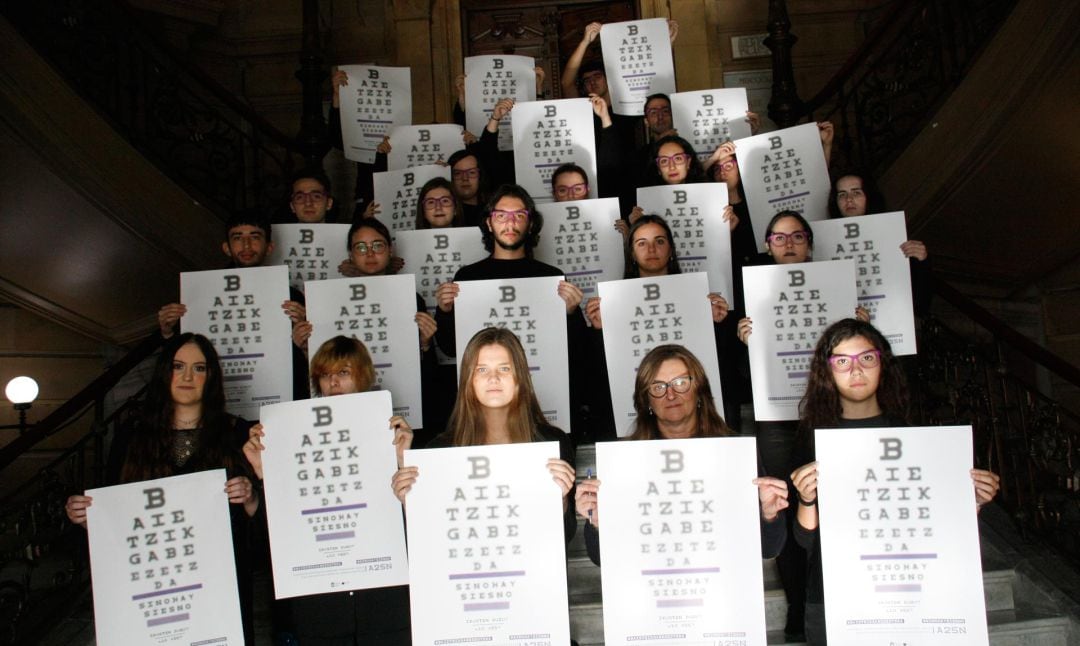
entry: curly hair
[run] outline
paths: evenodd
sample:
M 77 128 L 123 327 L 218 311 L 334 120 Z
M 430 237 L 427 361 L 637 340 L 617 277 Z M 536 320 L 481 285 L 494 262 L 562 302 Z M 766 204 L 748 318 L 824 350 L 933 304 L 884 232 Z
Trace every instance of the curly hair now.
M 633 399 L 636 417 L 630 440 L 663 439 L 655 415 L 652 414 L 649 388 L 664 361 L 671 359 L 682 361 L 686 367 L 694 388 L 698 413 L 694 437 L 716 437 L 732 435 L 732 431 L 726 424 L 716 409 L 709 381 L 699 360 L 686 347 L 676 344 L 667 344 L 654 347 L 640 362 L 636 376 Z
M 683 183 L 689 184 L 707 181 L 703 167 L 691 143 L 685 139 L 676 135 L 668 135 L 658 139 L 650 146 L 646 169 L 647 185 L 654 186 L 659 186 L 667 184 L 660 172 L 656 162 L 661 146 L 672 142 L 682 148 L 683 152 L 691 156 L 686 177 Z
M 490 253 L 494 251 L 495 237 L 490 225 L 490 214 L 501 199 L 508 197 L 518 199 L 524 204 L 524 208 L 529 212 L 528 221 L 529 225 L 524 237 L 524 247 L 527 257 L 532 257 L 533 250 L 538 243 L 543 224 L 542 214 L 537 210 L 534 200 L 524 188 L 515 184 L 503 184 L 494 192 L 488 200 L 485 207 L 485 218 L 481 224 L 482 238 L 485 249 Z

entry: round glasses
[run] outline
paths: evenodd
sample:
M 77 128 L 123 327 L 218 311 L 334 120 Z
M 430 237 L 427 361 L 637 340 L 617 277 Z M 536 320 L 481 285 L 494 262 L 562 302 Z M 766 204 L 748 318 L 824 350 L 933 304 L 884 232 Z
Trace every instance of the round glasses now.
M 670 387 L 675 393 L 683 394 L 689 391 L 691 387 L 693 378 L 690 376 L 680 376 L 668 382 L 654 382 L 648 385 L 648 394 L 654 398 L 663 398 Z
M 835 354 L 830 355 L 828 359 L 830 366 L 834 372 L 843 373 L 849 372 L 857 365 L 864 370 L 876 368 L 880 366 L 880 351 L 876 349 L 871 349 L 855 355 Z
M 355 252 L 361 255 L 375 254 L 378 255 L 387 251 L 388 246 L 386 242 L 376 240 L 372 243 L 360 242 L 355 243 L 352 248 Z
M 801 246 L 807 244 L 809 240 L 809 233 L 805 231 L 796 231 L 788 234 L 782 233 L 774 233 L 766 237 L 769 244 L 773 246 L 784 247 L 789 241 L 796 246 Z

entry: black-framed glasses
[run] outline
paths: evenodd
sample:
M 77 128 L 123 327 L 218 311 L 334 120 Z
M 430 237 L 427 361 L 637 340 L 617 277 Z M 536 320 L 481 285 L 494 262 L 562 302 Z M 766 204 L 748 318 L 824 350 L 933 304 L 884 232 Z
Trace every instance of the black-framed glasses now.
M 324 201 L 327 197 L 326 193 L 322 191 L 297 191 L 291 195 L 292 203 L 299 204 L 309 201 L 316 202 L 316 203 Z
M 879 367 L 881 362 L 881 352 L 876 349 L 871 349 L 855 355 L 835 354 L 830 355 L 828 359 L 830 365 L 833 371 L 843 373 L 850 372 L 856 365 L 865 370 Z
M 767 241 L 773 246 L 784 247 L 789 241 L 796 246 L 801 246 L 809 243 L 809 232 L 801 230 L 789 233 L 774 233 L 767 236 Z
M 385 241 L 377 240 L 370 243 L 363 242 L 363 241 L 355 243 L 352 247 L 352 250 L 361 255 L 368 255 L 369 253 L 378 255 L 387 251 L 388 245 Z
M 648 389 L 649 395 L 654 398 L 663 398 L 670 387 L 675 393 L 683 394 L 689 391 L 691 387 L 693 378 L 687 374 L 676 378 L 668 382 L 654 382 L 648 385 Z

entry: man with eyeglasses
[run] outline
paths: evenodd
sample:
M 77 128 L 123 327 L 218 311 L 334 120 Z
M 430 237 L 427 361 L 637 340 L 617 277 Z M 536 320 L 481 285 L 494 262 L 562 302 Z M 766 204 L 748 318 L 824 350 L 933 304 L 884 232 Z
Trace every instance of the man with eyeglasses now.
M 306 169 L 293 176 L 289 201 L 290 210 L 298 222 L 306 224 L 326 222 L 327 213 L 333 206 L 334 201 L 331 195 L 331 186 L 329 178 L 321 169 Z

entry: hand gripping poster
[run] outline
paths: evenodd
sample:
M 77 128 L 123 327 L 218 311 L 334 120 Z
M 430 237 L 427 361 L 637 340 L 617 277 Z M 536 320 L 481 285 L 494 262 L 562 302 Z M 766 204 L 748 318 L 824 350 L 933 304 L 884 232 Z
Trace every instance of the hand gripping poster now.
M 374 364 L 376 379 L 373 387 L 393 393 L 394 403 L 393 414 L 403 416 L 412 428 L 421 428 L 423 423 L 419 337 L 415 318 L 417 311 L 415 299 L 410 297 L 415 281 L 411 273 L 389 276 L 372 276 L 309 282 L 306 305 L 307 319 L 312 325 L 312 332 L 308 341 L 309 355 L 313 356 L 322 343 L 338 335 L 357 338 L 364 343 Z
M 976 506 L 972 475 L 972 427 L 955 427 L 816 429 L 820 539 L 828 643 L 840 646 L 891 646 L 895 644 L 986 645 L 988 640 Z
M 455 124 L 432 124 L 430 125 L 418 125 L 396 126 L 389 133 L 391 149 L 388 155 L 388 170 L 401 170 L 413 167 L 445 163 L 454 152 L 466 148 L 462 136 L 463 128 Z
M 611 97 L 611 107 L 614 112 L 621 115 L 642 116 L 646 96 L 657 93 L 672 94 L 676 91 L 674 69 L 668 23 L 666 19 L 655 18 L 642 20 L 604 24 L 601 28 L 600 37 L 607 81 Z
M 598 285 L 605 351 L 616 431 L 620 437 L 630 434 L 636 416 L 632 397 L 634 380 L 640 362 L 650 350 L 659 345 L 676 344 L 684 346 L 694 354 L 702 364 L 708 377 L 718 412 L 723 415 L 722 397 L 714 329 L 706 274 L 695 273 L 604 282 Z
M 417 214 L 417 202 L 420 190 L 428 181 L 437 177 L 449 180 L 451 175 L 450 167 L 433 164 L 404 169 L 373 173 L 373 184 L 375 211 L 375 217 L 389 228 L 393 234 L 403 231 L 411 231 L 416 228 Z
M 241 646 L 244 642 L 238 593 L 228 499 L 225 493 L 226 470 L 220 469 L 85 491 L 94 503 L 86 510 L 97 643 L 105 646 L 136 644 L 207 644 Z
M 727 299 L 729 306 L 734 307 L 730 225 L 723 220 L 724 209 L 728 204 L 727 186 L 721 183 L 704 183 L 687 185 L 646 187 L 637 189 L 637 204 L 648 214 L 660 215 L 668 224 L 671 230 L 680 269 L 684 273 L 704 272 L 708 275 L 709 289 Z
M 559 457 L 557 442 L 413 450 L 405 452 L 405 465 L 418 467 L 417 480 L 406 496 L 413 645 L 418 646 L 476 643 L 497 645 L 548 644 L 552 646 L 570 643 L 561 491 L 548 469 L 546 460 Z
M 743 268 L 746 314 L 753 322 L 748 344 L 755 416 L 758 421 L 796 420 L 799 416 L 798 405 L 806 388 L 810 362 L 819 335 L 829 325 L 841 319 L 854 317 L 856 307 L 854 265 L 852 259 L 750 267 Z
M 536 82 L 535 61 L 532 57 L 512 55 L 483 55 L 464 58 L 466 101 L 465 109 L 466 119 L 466 130 L 479 137 L 489 121 L 494 105 L 501 99 L 512 99 L 516 102 L 527 102 L 536 100 Z M 513 133 L 511 125 L 514 113 L 512 111 L 499 122 L 498 147 L 500 151 L 508 151 L 513 149 Z
M 740 176 L 750 210 L 753 230 L 763 236 L 772 217 L 780 211 L 791 210 L 798 212 L 808 221 L 828 219 L 828 199 L 831 186 L 817 124 L 810 123 L 741 139 L 735 142 Z
M 519 103 L 513 109 L 513 131 L 516 180 L 538 203 L 553 201 L 551 193 L 551 177 L 557 167 L 565 163 L 574 163 L 584 169 L 588 177 L 590 190 L 589 197 L 596 198 L 596 155 L 592 106 L 587 98 Z
M 181 331 L 203 334 L 212 342 L 220 358 L 228 412 L 248 420 L 259 419 L 259 406 L 292 400 L 292 375 L 291 322 L 282 309 L 282 304 L 289 299 L 287 266 L 275 266 L 180 273 L 180 300 L 187 308 L 187 313 L 180 319 Z
M 725 643 L 761 646 L 766 644 L 758 492 L 752 480 L 757 477 L 756 439 L 732 437 L 597 443 L 597 475 L 600 481 L 596 519 L 600 538 L 605 643 L 611 644 L 708 644 Z
M 548 424 L 570 432 L 566 303 L 558 294 L 558 285 L 564 278 L 556 276 L 531 278 L 466 281 L 458 283 L 460 289 L 454 305 L 456 347 L 464 349 L 474 334 L 484 328 L 497 327 L 508 329 L 517 335 L 524 349 L 534 390 Z
M 340 88 L 340 116 L 345 158 L 370 165 L 375 162 L 376 149 L 393 126 L 412 124 L 411 72 L 409 67 L 383 67 L 367 65 L 348 65 L 337 68 L 348 75 L 348 83 Z
M 262 458 L 275 597 L 279 599 L 314 594 L 408 584 L 408 570 L 400 505 L 388 484 L 398 467 L 391 426 L 391 395 L 387 390 L 311 399 L 264 408 L 262 422 L 264 430 Z
M 673 126 L 681 137 L 689 141 L 702 162 L 708 159 L 723 142 L 751 137 L 751 128 L 746 116 L 748 105 L 746 89 L 740 87 L 675 93 L 670 96 Z
M 481 233 L 477 227 L 460 227 L 454 228 L 400 231 L 395 236 L 394 253 L 405 261 L 403 270 L 415 276 L 415 292 L 422 296 L 431 314 L 437 306 L 435 292 L 441 283 L 451 281 L 456 273 L 462 266 L 478 262 L 489 255 L 483 245 Z
M 905 216 L 903 212 L 892 212 L 860 217 L 823 220 L 812 223 L 814 238 L 815 255 L 822 260 L 852 259 L 855 263 L 858 304 L 869 311 L 872 323 L 878 328 L 890 343 L 893 352 L 896 356 L 916 354 L 916 342 L 911 279 L 909 260 L 899 248 L 907 239 Z
M 624 242 L 622 236 L 615 227 L 615 223 L 620 217 L 617 197 L 548 203 L 543 206 L 544 233 L 533 253 L 537 260 L 557 267 L 564 272 L 566 279 L 580 288 L 586 300 L 595 295 L 597 282 L 621 279 L 624 271 Z
M 313 224 L 286 224 L 273 224 L 273 250 L 269 257 L 268 265 L 286 265 L 289 269 L 289 282 L 290 286 L 303 292 L 305 281 L 324 280 L 339 277 L 338 268 L 341 262 L 348 258 L 348 232 L 351 225 L 345 224 L 319 223 Z

